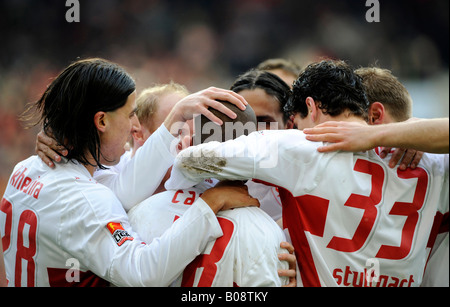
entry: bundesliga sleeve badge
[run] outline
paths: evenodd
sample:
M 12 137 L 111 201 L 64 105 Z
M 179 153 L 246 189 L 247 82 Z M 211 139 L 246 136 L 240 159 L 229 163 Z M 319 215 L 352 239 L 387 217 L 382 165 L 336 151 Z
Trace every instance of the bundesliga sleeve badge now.
M 122 227 L 121 223 L 111 222 L 107 224 L 107 228 L 110 232 L 114 240 L 118 246 L 121 246 L 125 241 L 135 239 Z

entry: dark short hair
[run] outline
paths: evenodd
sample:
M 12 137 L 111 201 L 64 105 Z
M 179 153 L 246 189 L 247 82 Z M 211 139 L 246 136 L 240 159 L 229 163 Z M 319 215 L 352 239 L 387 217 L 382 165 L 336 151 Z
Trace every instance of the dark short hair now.
M 299 113 L 302 118 L 306 117 L 308 113 L 306 102 L 306 97 L 311 97 L 317 102 L 320 109 L 326 114 L 333 116 L 337 116 L 348 110 L 354 115 L 362 117 L 367 121 L 369 102 L 366 96 L 361 77 L 354 73 L 353 69 L 349 65 L 343 61 L 327 60 L 309 64 L 294 83 L 292 97 L 285 107 L 285 112 L 291 113 Z
M 244 90 L 253 90 L 258 88 L 264 90 L 268 94 L 274 97 L 279 102 L 280 106 L 279 105 L 280 110 L 283 114 L 284 123 L 286 123 L 289 118 L 289 114 L 285 114 L 284 107 L 288 101 L 290 97 L 291 91 L 290 87 L 280 78 L 276 75 L 267 71 L 260 70 L 256 69 L 251 69 L 237 78 L 233 84 L 230 89 L 235 92 L 238 93 Z
M 37 124 L 43 123 L 45 133 L 50 132 L 58 142 L 66 147 L 69 152 L 67 156 L 68 160 L 76 160 L 84 164 L 90 164 L 86 155 L 87 151 L 91 154 L 98 167 L 105 168 L 100 162 L 100 138 L 94 122 L 94 115 L 100 111 L 108 112 L 116 110 L 125 105 L 129 95 L 135 91 L 135 82 L 127 72 L 117 64 L 98 58 L 91 58 L 74 62 L 62 71 L 53 81 L 35 104 L 41 115 Z

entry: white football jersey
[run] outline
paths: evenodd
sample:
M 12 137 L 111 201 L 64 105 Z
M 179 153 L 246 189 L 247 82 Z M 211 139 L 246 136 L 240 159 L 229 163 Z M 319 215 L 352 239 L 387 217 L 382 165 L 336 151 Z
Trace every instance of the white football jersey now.
M 257 207 L 249 207 L 223 211 L 216 215 L 222 228 L 223 236 L 209 243 L 203 252 L 192 262 L 188 265 L 184 271 L 174 283 L 173 286 L 197 286 L 202 287 L 219 286 L 232 287 L 281 286 L 289 283 L 287 278 L 278 276 L 278 269 L 288 269 L 288 263 L 279 261 L 278 254 L 288 252 L 280 247 L 280 243 L 286 239 L 282 230 L 267 214 Z M 146 241 L 150 241 L 164 234 L 179 217 L 183 216 L 188 209 L 208 186 L 202 183 L 195 187 L 183 190 L 174 190 L 158 193 L 131 209 L 128 214 L 131 225 L 141 236 Z
M 206 246 L 208 242 L 222 235 L 222 231 L 214 213 L 201 199 L 197 200 L 184 215 L 182 219 L 157 240 L 153 240 L 151 244 L 145 244 L 130 226 L 127 215 L 121 204 L 112 191 L 94 180 L 84 166 L 76 162 L 58 163 L 53 170 L 43 163 L 39 157 L 33 156 L 19 163 L 14 169 L 0 205 L 0 224 L 6 269 L 9 286 L 96 286 L 110 283 L 120 286 L 166 286 L 172 283 L 183 270 Z
M 166 183 L 166 188 L 182 188 L 193 184 L 206 177 L 239 180 L 253 178 L 278 186 L 283 207 L 283 225 L 287 227 L 295 250 L 301 277 L 300 283 L 306 286 L 388 286 L 401 287 L 421 285 L 425 267 L 431 248 L 430 243 L 435 241 L 442 220 L 449 213 L 449 156 L 425 154 L 417 168 L 401 171 L 396 167 L 392 169 L 387 166 L 388 156 L 384 162 L 374 150 L 357 153 L 342 152 L 320 153 L 316 149 L 324 143 L 307 141 L 300 130 L 281 130 L 277 131 L 261 131 L 223 143 L 213 142 L 185 149 L 176 159 L 172 174 L 175 179 Z

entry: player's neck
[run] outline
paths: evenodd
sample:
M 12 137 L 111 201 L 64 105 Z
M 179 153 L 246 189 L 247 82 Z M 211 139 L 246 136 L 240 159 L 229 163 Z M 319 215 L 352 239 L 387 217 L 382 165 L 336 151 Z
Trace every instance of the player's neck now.
M 93 159 L 91 154 L 89 152 L 86 156 L 89 163 L 81 163 L 88 171 L 92 177 L 97 167 L 95 166 L 96 164 L 95 160 Z
M 367 124 L 366 120 L 364 120 L 364 118 L 360 116 L 356 116 L 348 111 L 336 116 L 328 116 L 327 122 L 328 121 L 338 121 L 353 122 L 357 122 L 365 124 Z
M 82 165 L 88 170 L 88 171 L 91 175 L 92 177 L 95 171 L 96 167 L 91 165 L 85 164 Z

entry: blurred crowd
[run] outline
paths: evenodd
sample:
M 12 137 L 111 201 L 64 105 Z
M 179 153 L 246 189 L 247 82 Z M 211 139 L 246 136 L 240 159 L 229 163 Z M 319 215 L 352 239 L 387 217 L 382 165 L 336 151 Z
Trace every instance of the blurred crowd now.
M 64 67 L 77 58 L 98 56 L 114 61 L 125 67 L 136 79 L 138 91 L 155 83 L 165 83 L 171 80 L 185 85 L 192 92 L 211 86 L 228 88 L 236 76 L 268 58 L 280 57 L 290 59 L 301 65 L 322 57 L 333 57 L 349 61 L 353 66 L 366 66 L 374 64 L 390 69 L 402 80 L 425 80 L 448 71 L 449 39 L 449 0 L 428 1 L 422 0 L 380 0 L 380 23 L 367 23 L 365 0 L 195 0 L 80 0 L 80 23 L 68 23 L 64 17 L 68 8 L 62 0 L 0 0 L 0 140 L 0 193 L 3 194 L 5 183 L 15 164 L 34 152 L 37 127 L 26 130 L 18 118 L 28 103 L 38 99 L 52 78 Z

